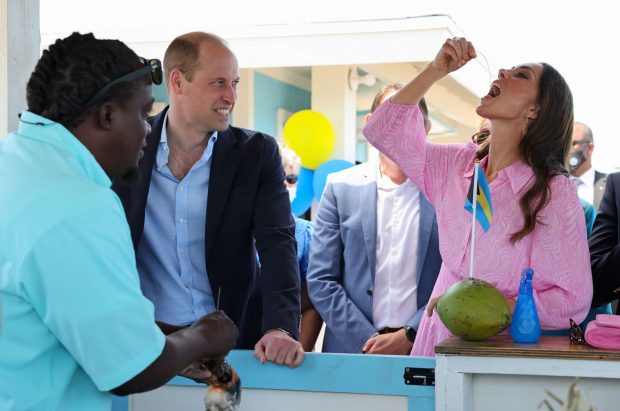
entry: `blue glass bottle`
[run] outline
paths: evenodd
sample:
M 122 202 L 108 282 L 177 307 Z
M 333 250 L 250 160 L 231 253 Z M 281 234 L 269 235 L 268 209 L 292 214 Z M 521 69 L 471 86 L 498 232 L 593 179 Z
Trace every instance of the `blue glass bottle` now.
M 510 327 L 510 333 L 514 341 L 520 343 L 534 343 L 539 340 L 541 333 L 539 318 L 533 296 L 532 285 L 532 279 L 534 272 L 531 268 L 527 268 L 522 271 L 519 293 L 517 300 Z

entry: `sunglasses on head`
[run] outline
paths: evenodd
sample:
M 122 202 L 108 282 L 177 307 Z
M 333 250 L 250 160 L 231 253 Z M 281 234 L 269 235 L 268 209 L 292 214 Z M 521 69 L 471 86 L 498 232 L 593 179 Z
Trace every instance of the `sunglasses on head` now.
M 104 96 L 114 85 L 125 82 L 130 82 L 150 73 L 152 83 L 158 85 L 162 83 L 163 75 L 161 62 L 157 59 L 153 59 L 147 60 L 141 57 L 140 56 L 140 61 L 144 66 L 120 77 L 110 82 L 101 89 L 91 98 L 87 102 L 84 106 L 85 109 Z

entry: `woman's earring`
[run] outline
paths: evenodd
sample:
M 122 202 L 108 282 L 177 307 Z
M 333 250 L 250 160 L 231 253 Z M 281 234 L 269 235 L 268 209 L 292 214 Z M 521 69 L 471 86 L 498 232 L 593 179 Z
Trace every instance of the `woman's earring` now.
M 522 138 L 523 136 L 524 138 L 527 133 L 528 129 L 528 121 L 526 117 L 524 123 Z

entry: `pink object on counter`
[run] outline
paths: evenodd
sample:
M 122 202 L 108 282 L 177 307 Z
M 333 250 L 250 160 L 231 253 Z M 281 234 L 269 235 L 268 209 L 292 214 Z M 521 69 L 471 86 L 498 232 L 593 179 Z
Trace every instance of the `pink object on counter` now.
M 620 350 L 620 316 L 608 314 L 597 314 L 595 321 L 591 321 L 588 325 L 585 332 L 585 339 L 588 344 L 598 348 Z

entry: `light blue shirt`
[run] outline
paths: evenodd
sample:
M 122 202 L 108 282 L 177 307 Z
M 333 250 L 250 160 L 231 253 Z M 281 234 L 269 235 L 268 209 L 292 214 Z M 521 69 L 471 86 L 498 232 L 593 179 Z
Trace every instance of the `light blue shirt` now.
M 23 112 L 18 132 L 0 140 L 0 301 L 2 307 L 2 321 L 0 327 L 0 410 L 15 410 L 109 411 L 111 404 L 110 390 L 121 385 L 142 371 L 160 355 L 166 339 L 154 322 L 154 306 L 141 294 L 129 230 L 120 200 L 110 189 L 111 182 L 90 152 L 63 126 L 31 113 Z
M 156 318 L 167 323 L 180 325 L 191 324 L 206 314 L 215 311 L 214 293 L 211 289 L 207 273 L 205 257 L 205 234 L 207 205 L 210 171 L 213 149 L 217 139 L 217 131 L 211 136 L 201 157 L 192 167 L 187 175 L 181 181 L 174 176 L 168 166 L 169 151 L 166 131 L 167 119 L 166 115 L 151 177 L 145 214 L 144 231 L 137 250 L 137 260 L 143 294 L 154 303 Z
M 295 217 L 295 236 L 297 243 L 297 259 L 299 266 L 301 282 L 306 282 L 306 275 L 308 267 L 310 252 L 311 241 L 312 241 L 313 226 L 312 222 L 299 218 Z

